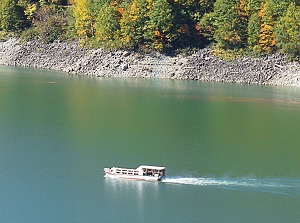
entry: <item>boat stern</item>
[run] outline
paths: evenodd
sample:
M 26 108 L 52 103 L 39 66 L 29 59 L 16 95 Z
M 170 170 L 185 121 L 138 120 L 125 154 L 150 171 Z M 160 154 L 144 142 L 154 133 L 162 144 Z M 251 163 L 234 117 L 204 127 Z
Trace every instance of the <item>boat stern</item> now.
M 109 168 L 104 168 L 104 174 L 111 174 L 111 169 Z

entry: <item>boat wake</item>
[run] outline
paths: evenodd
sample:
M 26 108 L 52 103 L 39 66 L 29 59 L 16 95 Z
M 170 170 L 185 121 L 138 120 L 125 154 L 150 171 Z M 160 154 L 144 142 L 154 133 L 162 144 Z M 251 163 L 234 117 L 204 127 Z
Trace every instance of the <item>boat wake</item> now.
M 192 185 L 212 187 L 227 189 L 234 190 L 246 190 L 262 192 L 275 193 L 280 194 L 293 195 L 297 194 L 300 195 L 300 180 L 290 179 L 263 179 L 241 178 L 201 178 L 187 177 L 183 177 L 177 176 L 179 177 L 167 177 L 161 180 L 165 183 L 187 185 Z

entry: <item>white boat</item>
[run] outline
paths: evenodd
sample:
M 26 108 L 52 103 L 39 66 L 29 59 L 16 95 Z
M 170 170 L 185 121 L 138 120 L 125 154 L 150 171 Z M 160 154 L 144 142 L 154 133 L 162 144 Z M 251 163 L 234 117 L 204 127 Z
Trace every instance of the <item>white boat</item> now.
M 104 177 L 116 178 L 120 178 L 137 180 L 158 181 L 162 179 L 165 175 L 165 168 L 166 167 L 142 165 L 135 169 L 119 168 L 120 167 L 104 168 Z

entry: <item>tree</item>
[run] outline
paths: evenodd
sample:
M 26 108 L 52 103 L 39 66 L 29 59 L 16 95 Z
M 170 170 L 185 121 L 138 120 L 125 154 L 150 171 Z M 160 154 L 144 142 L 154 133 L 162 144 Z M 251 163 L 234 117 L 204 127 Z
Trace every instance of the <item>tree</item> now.
M 130 48 L 136 48 L 137 46 L 145 44 L 144 34 L 146 27 L 146 21 L 148 20 L 148 16 L 149 6 L 148 0 L 133 0 L 128 6 L 128 7 L 124 12 L 121 19 L 120 18 L 120 23 L 121 37 L 123 42 L 123 46 Z
M 266 7 L 265 11 L 264 22 L 270 25 L 275 25 L 276 23 L 284 13 L 288 7 L 291 1 L 292 0 L 284 0 L 286 1 L 278 0 L 266 0 Z
M 24 14 L 25 14 L 28 21 L 32 21 L 32 19 L 33 19 L 36 12 L 38 8 L 38 4 L 36 3 L 28 3 L 28 5 L 27 3 L 25 7 Z
M 90 12 L 88 8 L 88 0 L 76 0 L 75 3 L 73 14 L 74 14 L 75 22 L 75 27 L 77 31 L 77 33 L 80 38 L 86 38 L 90 37 L 94 35 L 94 29 Z
M 296 4 L 291 2 L 287 9 L 285 15 L 281 17 L 275 27 L 275 34 L 277 42 L 276 45 L 279 49 L 281 53 L 286 53 L 292 55 L 293 57 L 297 57 L 300 58 L 300 6 L 296 6 Z
M 216 0 L 174 0 L 169 2 L 173 9 L 173 14 L 174 20 L 173 18 L 174 29 L 176 32 L 176 37 L 174 40 L 174 45 L 181 47 L 186 47 L 190 46 L 197 47 L 201 47 L 207 42 L 202 34 L 202 28 L 199 22 L 205 13 L 209 13 L 209 12 L 213 11 L 213 5 Z
M 238 0 L 217 0 L 214 5 L 214 13 L 215 17 L 214 24 L 215 29 L 214 34 L 214 38 L 217 42 L 217 46 L 224 49 L 228 49 L 241 48 L 246 45 L 247 28 L 248 16 L 246 6 L 246 2 Z
M 10 31 L 14 32 L 22 30 L 25 26 L 26 22 L 26 17 L 24 13 L 24 7 L 23 9 L 20 5 L 19 7 L 17 0 L 0 0 L 1 5 L 0 8 L 0 29 L 1 29 L 5 31 Z
M 46 5 L 41 6 L 36 12 L 33 19 L 33 25 L 37 33 L 39 38 L 43 41 L 48 43 L 53 41 L 59 38 L 64 31 L 62 27 L 67 26 L 67 22 L 65 14 L 65 11 L 59 7 L 54 5 L 50 5 L 44 4 Z
M 95 26 L 96 31 L 95 35 L 97 40 L 104 43 L 111 42 L 117 39 L 117 33 L 120 29 L 120 27 L 117 14 L 117 7 L 107 3 L 100 8 L 99 13 L 96 19 Z
M 238 43 L 238 46 L 244 47 L 247 45 L 247 41 L 248 35 L 247 29 L 249 21 L 250 13 L 249 4 L 248 0 L 239 0 L 236 5 L 235 8 L 235 9 L 237 13 L 237 24 L 236 26 L 238 30 L 237 32 L 238 32 L 241 39 L 240 43 Z
M 283 1 L 279 0 L 265 0 L 258 14 L 260 16 L 261 20 L 258 43 L 259 45 L 261 50 L 265 52 L 270 53 L 276 50 L 276 40 L 275 35 L 273 30 L 276 25 L 277 22 L 286 9 L 290 1 L 290 0 Z
M 259 36 L 258 34 L 259 40 L 259 44 L 262 51 L 269 53 L 273 52 L 276 49 L 274 49 L 276 42 L 275 36 L 273 31 L 272 30 L 272 26 L 268 24 L 264 23 L 262 23 L 260 27 Z
M 257 53 L 261 52 L 260 51 L 260 47 L 258 44 L 259 40 L 259 36 L 261 23 L 261 18 L 259 17 L 257 12 L 256 12 L 250 16 L 248 26 L 247 28 L 248 38 L 247 40 L 249 49 Z
M 247 34 L 248 36 L 247 40 L 248 48 L 256 53 L 260 53 L 261 51 L 261 49 L 259 45 L 259 37 L 260 29 L 262 21 L 262 18 L 259 13 L 264 4 L 264 0 L 249 0 L 248 6 L 250 15 L 247 30 Z
M 265 1 L 266 0 L 249 0 L 248 5 L 249 9 L 251 13 L 251 14 L 256 13 L 260 10 L 262 6 Z
M 198 17 L 197 30 L 199 30 L 199 33 L 204 37 L 210 42 L 214 40 L 214 26 L 215 20 L 214 5 L 215 1 L 205 0 L 200 0 L 199 2 L 200 10 L 198 14 Z
M 209 12 L 211 13 L 205 13 L 202 17 L 197 24 L 200 34 L 208 40 L 210 41 L 214 41 L 214 34 L 215 28 L 214 30 L 215 17 L 213 12 Z
M 105 7 L 105 5 L 110 3 L 110 0 L 87 0 L 86 6 L 87 8 L 87 13 L 89 16 L 90 17 L 89 20 L 92 35 L 94 35 L 95 32 L 94 27 L 96 20 L 99 14 L 99 11 L 103 8 L 101 7 Z
M 146 22 L 145 39 L 152 43 L 152 45 L 155 49 L 162 50 L 169 45 L 169 47 L 175 35 L 172 29 L 173 27 L 173 16 L 172 9 L 171 5 L 166 1 L 168 0 L 156 0 L 151 8 L 149 12 L 149 18 Z

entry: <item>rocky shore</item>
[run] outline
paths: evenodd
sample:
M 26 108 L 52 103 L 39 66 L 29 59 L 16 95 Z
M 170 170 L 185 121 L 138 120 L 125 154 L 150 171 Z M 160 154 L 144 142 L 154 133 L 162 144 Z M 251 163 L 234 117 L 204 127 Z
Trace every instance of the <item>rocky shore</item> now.
M 85 75 L 100 77 L 123 77 L 146 78 L 161 78 L 225 82 L 254 84 L 273 85 L 300 86 L 300 63 L 294 62 L 287 62 L 283 55 L 275 54 L 258 58 L 245 57 L 228 62 L 213 55 L 210 49 L 202 49 L 188 56 L 178 56 L 172 57 L 160 54 L 144 55 L 127 51 L 105 51 L 101 49 L 88 49 L 80 47 L 78 43 L 57 42 L 49 44 L 44 44 L 38 41 L 22 43 L 17 39 L 12 38 L 4 42 L 0 42 L 0 64 L 4 65 L 21 66 L 56 70 L 66 72 L 70 74 Z

